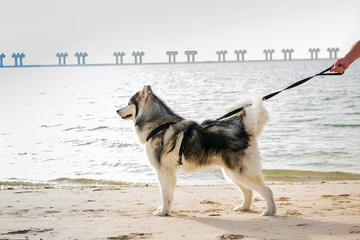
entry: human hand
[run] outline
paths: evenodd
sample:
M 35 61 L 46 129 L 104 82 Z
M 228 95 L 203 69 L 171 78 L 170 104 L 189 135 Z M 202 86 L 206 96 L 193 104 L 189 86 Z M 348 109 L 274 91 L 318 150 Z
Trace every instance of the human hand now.
M 330 70 L 330 72 L 344 73 L 344 71 L 348 68 L 351 63 L 351 62 L 346 59 L 347 58 L 344 58 L 340 59 L 335 62 Z

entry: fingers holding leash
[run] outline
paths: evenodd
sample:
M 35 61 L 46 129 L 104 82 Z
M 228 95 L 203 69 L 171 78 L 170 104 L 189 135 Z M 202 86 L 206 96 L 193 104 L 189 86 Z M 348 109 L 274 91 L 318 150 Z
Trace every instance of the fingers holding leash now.
M 336 72 L 342 74 L 344 73 L 347 68 L 348 68 L 350 64 L 345 61 L 343 60 L 345 59 L 340 59 L 335 62 L 330 70 L 330 72 Z

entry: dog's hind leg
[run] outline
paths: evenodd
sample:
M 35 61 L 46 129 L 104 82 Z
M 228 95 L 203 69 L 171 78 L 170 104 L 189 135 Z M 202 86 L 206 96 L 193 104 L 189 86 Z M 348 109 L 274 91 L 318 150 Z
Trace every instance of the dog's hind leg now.
M 237 174 L 233 173 L 233 170 L 230 170 L 224 169 L 227 175 L 238 187 L 242 193 L 243 197 L 243 200 L 242 205 L 235 208 L 233 209 L 236 211 L 248 211 L 250 208 L 252 204 L 253 198 L 253 191 L 242 184 L 241 183 L 238 178 L 240 177 L 236 176 L 233 176 Z
M 250 208 L 252 204 L 253 198 L 253 191 L 250 189 L 239 183 L 236 183 L 235 181 L 235 183 L 239 188 L 241 191 L 243 196 L 243 200 L 242 205 L 235 208 L 233 209 L 236 211 L 248 211 Z
M 263 213 L 260 215 L 265 216 L 271 216 L 275 215 L 276 211 L 276 205 L 274 200 L 272 191 L 265 183 L 263 177 L 260 172 L 260 174 L 251 176 L 246 175 L 246 174 L 242 175 L 242 182 L 248 187 L 256 191 L 265 199 L 267 206 L 267 210 Z
M 273 216 L 276 212 L 276 206 L 271 189 L 265 184 L 263 177 L 260 172 L 259 174 L 254 174 L 250 176 L 243 172 L 243 173 L 233 170 L 226 170 L 226 172 L 231 178 L 239 187 L 243 193 L 244 197 L 244 201 L 242 206 L 236 208 L 233 210 L 248 210 L 247 206 L 250 207 L 252 202 L 252 190 L 257 191 L 266 201 L 267 206 L 267 210 L 261 215 L 266 216 Z M 249 200 L 251 195 L 251 201 Z
M 176 174 L 175 169 L 171 169 L 167 167 L 160 167 L 160 169 L 157 169 L 157 173 L 160 185 L 162 198 L 162 204 L 158 209 L 155 214 L 155 215 L 162 216 L 168 216 L 171 210 L 171 206 L 176 185 Z

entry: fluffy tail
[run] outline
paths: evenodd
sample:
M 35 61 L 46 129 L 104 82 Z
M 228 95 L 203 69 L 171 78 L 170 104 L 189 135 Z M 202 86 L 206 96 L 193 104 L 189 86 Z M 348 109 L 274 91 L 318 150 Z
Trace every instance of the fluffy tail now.
M 267 111 L 263 104 L 263 100 L 261 98 L 257 97 L 253 97 L 253 98 L 246 99 L 236 106 L 231 109 L 233 110 L 237 108 L 244 107 L 245 114 L 243 119 L 246 130 L 250 134 L 255 137 L 259 135 L 262 131 L 264 126 L 268 120 L 269 116 Z M 239 113 L 238 114 L 244 113 L 243 112 L 243 111 Z

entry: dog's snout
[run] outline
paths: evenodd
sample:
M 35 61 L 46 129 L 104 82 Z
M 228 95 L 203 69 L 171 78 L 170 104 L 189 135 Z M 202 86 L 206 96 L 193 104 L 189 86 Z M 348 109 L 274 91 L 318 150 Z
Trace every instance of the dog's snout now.
M 115 112 L 120 116 L 122 116 L 121 109 L 119 109 Z

